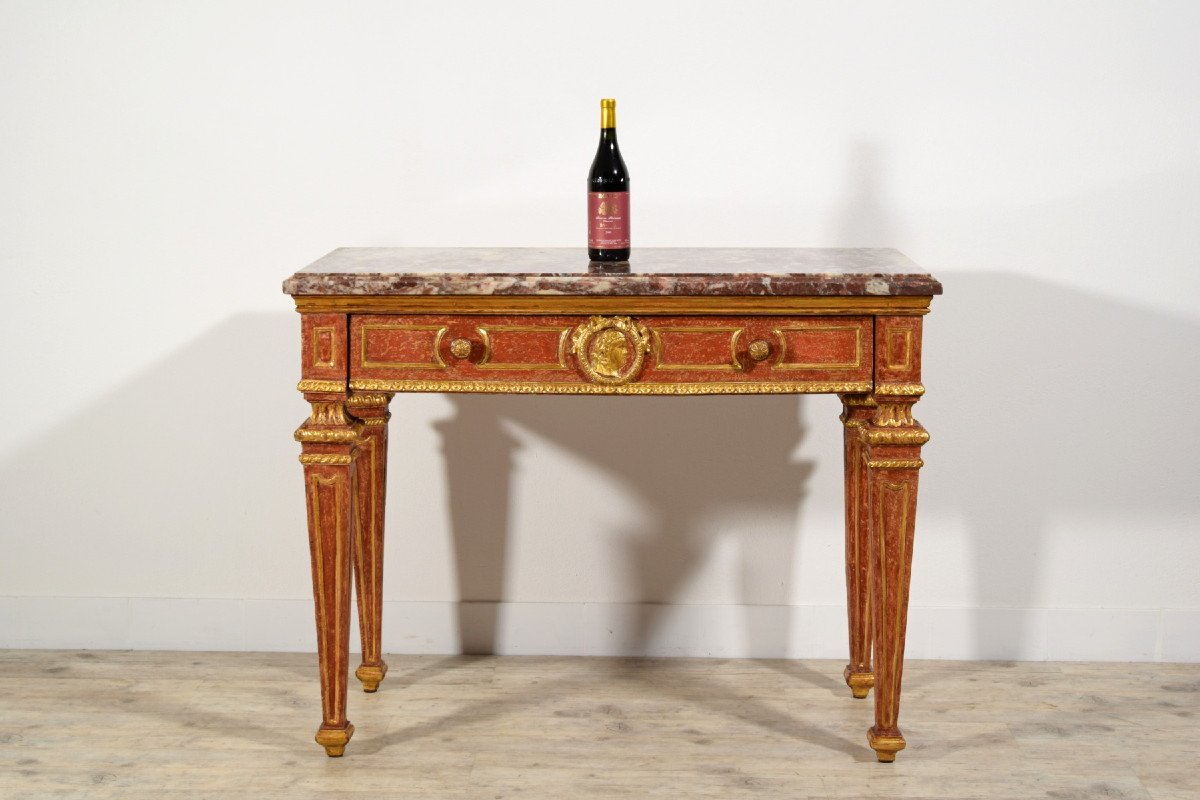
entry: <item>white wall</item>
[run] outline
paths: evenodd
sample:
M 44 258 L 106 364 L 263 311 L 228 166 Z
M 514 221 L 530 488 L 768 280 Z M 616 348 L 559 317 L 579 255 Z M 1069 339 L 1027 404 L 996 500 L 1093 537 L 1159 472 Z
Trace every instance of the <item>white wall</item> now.
M 313 648 L 300 472 L 291 432 L 307 411 L 295 390 L 297 318 L 278 284 L 289 273 L 340 245 L 583 245 L 583 180 L 596 140 L 597 98 L 618 97 L 622 145 L 633 177 L 635 246 L 897 246 L 946 283 L 927 321 L 926 397 L 916 410 L 935 438 L 926 448 L 909 652 L 916 657 L 1200 660 L 1200 494 L 1196 489 L 1200 268 L 1200 5 L 1193 3 L 587 3 L 11 2 L 0 2 L 0 353 L 0 647 Z M 832 397 L 654 399 L 406 396 L 394 401 L 385 647 L 407 652 L 489 648 L 526 652 L 841 656 L 844 650 L 838 405 Z

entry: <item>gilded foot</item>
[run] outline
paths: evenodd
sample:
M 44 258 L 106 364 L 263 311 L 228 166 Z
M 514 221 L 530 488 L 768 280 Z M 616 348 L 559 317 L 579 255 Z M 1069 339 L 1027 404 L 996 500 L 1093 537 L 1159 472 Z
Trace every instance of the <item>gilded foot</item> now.
M 363 683 L 363 691 L 367 693 L 373 693 L 377 691 L 381 682 L 387 673 L 388 668 L 385 662 L 381 661 L 376 665 L 362 665 L 356 669 L 355 675 Z
M 330 729 L 323 726 L 319 729 L 314 740 L 325 749 L 327 756 L 332 757 L 340 757 L 344 755 L 346 745 L 354 734 L 354 727 L 351 723 L 347 723 L 345 729 Z
M 873 726 L 868 732 L 868 743 L 876 752 L 878 762 L 889 763 L 894 762 L 897 752 L 905 748 L 906 744 L 905 740 L 898 730 L 893 734 L 878 734 Z
M 875 679 L 872 672 L 853 672 L 851 666 L 847 665 L 843 674 L 846 684 L 851 688 L 853 697 L 859 699 L 866 698 L 871 688 L 873 688 Z

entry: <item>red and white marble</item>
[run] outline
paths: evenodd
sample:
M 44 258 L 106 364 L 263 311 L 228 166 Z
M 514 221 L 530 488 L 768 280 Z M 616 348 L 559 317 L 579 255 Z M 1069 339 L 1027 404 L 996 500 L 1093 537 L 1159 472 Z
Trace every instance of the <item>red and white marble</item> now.
M 894 248 L 650 248 L 635 250 L 628 274 L 589 274 L 586 250 L 570 248 L 338 248 L 283 282 L 283 292 L 293 295 L 503 295 L 740 296 L 927 296 L 942 293 L 941 284 Z

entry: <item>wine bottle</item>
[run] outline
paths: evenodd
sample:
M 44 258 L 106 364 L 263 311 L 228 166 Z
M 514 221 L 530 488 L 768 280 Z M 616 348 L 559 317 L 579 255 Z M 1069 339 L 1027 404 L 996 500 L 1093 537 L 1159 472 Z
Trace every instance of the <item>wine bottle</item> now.
M 628 173 L 617 142 L 614 99 L 602 99 L 600 142 L 588 176 L 588 254 L 592 261 L 608 262 L 627 261 L 630 255 L 629 184 Z

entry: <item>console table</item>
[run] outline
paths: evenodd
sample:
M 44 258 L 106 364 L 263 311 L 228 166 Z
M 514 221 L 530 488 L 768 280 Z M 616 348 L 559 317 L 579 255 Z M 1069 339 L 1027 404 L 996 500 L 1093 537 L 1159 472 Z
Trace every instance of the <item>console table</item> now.
M 342 756 L 354 730 L 346 715 L 351 581 L 356 587 L 363 661 L 355 673 L 366 692 L 376 692 L 388 669 L 380 653 L 388 407 L 396 392 L 446 392 L 635 395 L 837 393 L 843 405 L 849 658 L 843 677 L 856 699 L 875 691 L 874 724 L 866 735 L 879 760 L 890 762 L 905 745 L 898 720 L 920 453 L 929 436 L 911 412 L 924 391 L 920 377 L 922 318 L 941 285 L 892 249 L 638 249 L 628 275 L 602 265 L 587 266 L 586 257 L 574 249 L 344 248 L 333 252 L 283 282 L 301 316 L 301 379 L 297 387 L 311 405 L 311 414 L 294 433 L 301 445 L 314 590 L 323 719 L 315 738 L 330 756 Z

